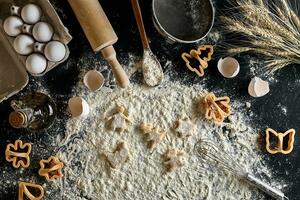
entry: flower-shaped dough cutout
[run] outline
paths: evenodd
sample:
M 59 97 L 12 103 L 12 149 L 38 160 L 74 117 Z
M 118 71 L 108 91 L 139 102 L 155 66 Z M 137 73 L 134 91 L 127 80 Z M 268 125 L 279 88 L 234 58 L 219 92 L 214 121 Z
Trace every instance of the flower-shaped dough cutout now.
M 194 134 L 196 131 L 196 126 L 190 119 L 186 118 L 182 118 L 182 119 L 177 120 L 175 124 L 175 130 L 177 134 L 178 132 L 179 137 L 188 137 L 194 135 Z
M 40 163 L 40 167 L 39 172 L 38 172 L 40 176 L 44 176 L 45 177 L 47 181 L 53 181 L 63 176 L 62 169 L 64 166 L 64 165 L 57 157 L 51 156 L 46 160 L 42 160 L 38 163 Z
M 44 194 L 44 190 L 42 186 L 36 184 L 23 182 L 19 182 L 19 189 L 18 196 L 18 200 L 28 200 L 26 199 L 33 200 L 41 200 L 43 198 Z
M 121 143 L 120 141 L 116 148 L 114 152 L 112 153 L 105 153 L 106 158 L 112 168 L 117 169 L 115 168 L 119 168 L 123 165 L 129 160 L 131 156 L 129 148 L 126 142 L 122 141 Z
M 201 45 L 197 50 L 193 49 L 188 53 L 184 52 L 181 56 L 184 61 L 185 61 L 187 68 L 191 71 L 195 73 L 200 77 L 204 76 L 204 68 L 205 70 L 208 66 L 208 61 L 210 61 L 212 57 L 213 53 L 213 46 L 209 45 Z M 191 59 L 196 59 L 197 63 L 198 61 L 199 63 L 198 67 L 195 68 L 191 66 Z M 208 55 L 200 57 L 200 55 L 203 55 L 206 51 Z
M 278 133 L 274 130 L 270 128 L 267 128 L 266 131 L 266 149 L 269 153 L 273 154 L 280 153 L 284 154 L 288 154 L 293 150 L 294 138 L 295 134 L 295 130 L 294 129 L 290 129 L 288 130 L 284 133 Z M 271 139 L 271 136 L 276 137 L 277 141 L 277 143 L 275 147 L 272 147 L 270 139 Z M 287 138 L 288 139 L 286 143 L 288 144 L 285 144 L 284 140 Z
M 22 143 L 24 142 L 20 140 L 16 140 L 14 144 L 8 144 L 6 148 L 5 155 L 6 159 L 8 162 L 12 162 L 13 167 L 16 168 L 22 167 L 26 168 L 29 167 L 30 163 L 30 155 L 32 147 L 30 143 Z
M 143 123 L 140 125 L 140 129 L 141 133 L 146 135 L 147 137 L 146 142 L 147 140 L 148 146 L 151 150 L 152 150 L 156 148 L 162 141 L 165 137 L 166 135 L 166 131 L 161 129 L 157 127 L 154 127 L 153 124 L 149 123 Z
M 165 156 L 164 163 L 165 166 L 167 171 L 170 172 L 174 171 L 179 168 L 185 165 L 186 165 L 187 161 L 186 160 L 186 153 L 182 150 L 181 150 L 174 148 L 175 149 L 170 149 L 166 152 Z
M 228 96 L 220 97 L 216 97 L 214 93 L 208 93 L 202 100 L 200 103 L 200 106 L 201 110 L 205 112 L 205 115 L 206 119 L 212 120 L 216 122 L 223 122 L 225 118 L 229 116 L 231 113 L 230 99 Z
M 108 119 L 106 120 L 110 121 L 110 127 L 113 131 L 117 131 L 122 132 L 126 130 L 127 130 L 129 122 L 130 123 L 132 123 L 132 119 L 129 117 L 127 109 L 123 106 L 117 106 L 116 111 L 112 116 L 108 117 Z

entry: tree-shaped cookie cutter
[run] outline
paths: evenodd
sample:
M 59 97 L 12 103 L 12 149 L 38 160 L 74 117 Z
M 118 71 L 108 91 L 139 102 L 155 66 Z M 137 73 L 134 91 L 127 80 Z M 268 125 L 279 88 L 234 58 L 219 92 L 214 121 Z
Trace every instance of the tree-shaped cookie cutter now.
M 294 129 L 290 129 L 288 130 L 284 133 L 279 133 L 274 130 L 270 128 L 267 128 L 266 131 L 266 149 L 269 153 L 273 154 L 280 153 L 285 154 L 289 154 L 293 149 L 294 139 L 295 131 Z M 277 146 L 274 148 L 271 147 L 270 136 L 270 134 L 273 134 L 277 139 Z M 287 146 L 288 147 L 284 148 L 284 138 L 287 137 L 288 137 L 288 141 Z
M 193 49 L 188 53 L 184 52 L 181 56 L 184 61 L 185 61 L 187 68 L 191 71 L 195 73 L 200 77 L 203 77 L 204 75 L 204 68 L 205 70 L 208 66 L 208 60 L 209 62 L 212 58 L 213 52 L 213 46 L 211 45 L 203 45 L 199 47 L 198 48 L 197 50 Z M 192 67 L 190 61 L 192 59 L 196 59 L 199 63 L 198 67 L 196 68 Z M 200 55 L 205 51 L 207 52 L 207 56 L 201 58 Z
M 12 162 L 13 167 L 16 168 L 22 167 L 26 168 L 29 167 L 30 163 L 30 155 L 32 147 L 30 143 L 24 143 L 23 145 L 23 141 L 19 140 L 16 140 L 14 144 L 8 144 L 6 148 L 5 155 L 6 159 L 8 162 Z
M 43 198 L 44 194 L 44 190 L 42 186 L 36 184 L 24 182 L 19 182 L 19 189 L 18 196 L 18 200 L 23 200 L 27 199 L 32 200 L 41 200 Z
M 53 181 L 63 176 L 62 169 L 64 166 L 64 165 L 57 157 L 51 156 L 46 160 L 41 160 L 40 163 L 40 167 L 39 172 L 38 172 L 40 176 L 44 176 L 45 177 L 47 181 Z
M 214 93 L 210 92 L 212 93 L 209 93 L 205 96 L 200 104 L 201 105 L 201 109 L 205 111 L 205 118 L 217 122 L 223 122 L 225 118 L 229 116 L 231 113 L 230 99 L 228 96 L 220 97 L 216 97 Z

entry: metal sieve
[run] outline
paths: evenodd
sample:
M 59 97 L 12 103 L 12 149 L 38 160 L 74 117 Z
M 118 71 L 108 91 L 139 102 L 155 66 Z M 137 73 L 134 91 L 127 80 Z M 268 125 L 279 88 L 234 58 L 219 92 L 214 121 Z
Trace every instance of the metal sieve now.
M 210 31 L 213 25 L 215 16 L 215 10 L 213 4 L 211 0 L 153 0 L 152 5 L 153 19 L 155 26 L 160 33 L 169 40 L 173 42 L 188 43 L 193 43 L 198 41 L 204 38 Z

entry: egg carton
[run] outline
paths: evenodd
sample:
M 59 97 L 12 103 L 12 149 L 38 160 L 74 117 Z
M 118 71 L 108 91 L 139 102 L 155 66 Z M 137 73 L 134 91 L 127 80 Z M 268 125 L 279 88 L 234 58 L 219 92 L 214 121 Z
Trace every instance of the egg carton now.
M 40 21 L 43 21 L 51 24 L 54 30 L 54 34 L 51 40 L 56 40 L 62 42 L 66 48 L 66 52 L 65 56 L 62 60 L 58 62 L 54 62 L 48 61 L 46 70 L 40 74 L 30 74 L 33 76 L 42 76 L 65 61 L 68 57 L 70 53 L 67 44 L 71 41 L 72 37 L 69 33 L 67 28 L 63 24 L 59 17 L 54 8 L 48 0 L 8 0 L 0 0 L 0 43 L 1 41 L 0 50 L 0 102 L 6 99 L 22 90 L 28 83 L 29 77 L 26 71 L 26 60 L 27 56 L 20 55 L 13 49 L 13 44 L 15 37 L 8 36 L 5 32 L 3 27 L 3 23 L 5 19 L 11 15 L 10 9 L 12 5 L 23 7 L 29 3 L 33 3 L 39 6 L 42 10 L 42 17 Z

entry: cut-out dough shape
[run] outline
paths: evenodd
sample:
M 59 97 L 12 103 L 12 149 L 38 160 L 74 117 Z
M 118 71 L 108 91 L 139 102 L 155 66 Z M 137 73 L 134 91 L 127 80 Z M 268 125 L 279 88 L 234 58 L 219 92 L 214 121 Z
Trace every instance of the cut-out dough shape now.
M 201 108 L 205 113 L 206 120 L 207 119 L 212 120 L 216 122 L 223 122 L 225 118 L 229 116 L 231 113 L 230 99 L 226 96 L 222 97 L 216 97 L 214 93 L 208 93 L 203 99 L 201 103 L 200 102 Z
M 187 118 L 185 118 L 178 120 L 175 124 L 175 131 L 178 133 L 179 137 L 188 137 L 193 135 L 196 131 L 196 126 L 195 124 L 191 122 L 191 120 Z
M 24 143 L 20 140 L 16 140 L 14 144 L 8 144 L 6 148 L 5 155 L 6 159 L 8 162 L 12 162 L 13 167 L 16 168 L 22 167 L 25 168 L 29 167 L 30 163 L 30 155 L 32 147 L 30 143 Z
M 285 154 L 289 154 L 293 149 L 294 139 L 295 131 L 294 129 L 290 129 L 284 133 L 278 133 L 274 130 L 270 128 L 267 128 L 266 131 L 266 149 L 269 153 L 273 154 L 280 153 Z M 276 147 L 271 147 L 270 140 L 270 134 L 272 134 L 276 137 L 278 142 Z M 283 141 L 285 137 L 288 137 L 288 143 L 286 148 L 284 148 L 284 146 Z
M 143 134 L 147 135 L 147 139 L 146 140 L 148 144 L 148 147 L 152 150 L 156 148 L 161 142 L 165 137 L 166 135 L 166 131 L 161 129 L 157 127 L 154 127 L 153 124 L 147 123 L 142 123 L 140 126 L 140 130 L 142 133 Z
M 183 166 L 187 163 L 186 158 L 186 153 L 184 151 L 174 148 L 176 149 L 171 149 L 166 152 L 165 157 L 164 164 L 166 168 L 167 171 L 170 172 L 174 171 L 179 168 Z
M 44 190 L 42 186 L 36 184 L 23 182 L 19 182 L 19 189 L 18 196 L 18 200 L 27 200 L 25 199 L 34 200 L 41 200 L 43 198 L 44 194 Z
M 110 126 L 112 130 L 122 132 L 126 130 L 127 130 L 129 122 L 130 123 L 132 123 L 132 119 L 128 116 L 128 113 L 125 107 L 121 106 L 117 106 L 116 111 L 112 116 L 108 117 L 108 121 L 110 121 Z
M 117 146 L 114 152 L 112 153 L 105 153 L 106 158 L 112 168 L 119 168 L 127 162 L 130 158 L 131 157 L 129 148 L 126 142 L 120 142 Z
M 193 49 L 188 53 L 184 52 L 181 56 L 184 61 L 185 61 L 187 68 L 191 71 L 195 73 L 200 77 L 203 77 L 204 75 L 204 68 L 205 70 L 208 66 L 208 61 L 210 61 L 212 57 L 213 53 L 213 46 L 211 45 L 201 45 L 197 50 Z M 190 61 L 191 59 L 195 59 L 199 62 L 199 66 L 196 68 L 192 67 Z M 207 57 L 205 57 L 201 58 L 200 56 L 205 50 L 207 53 Z
M 51 156 L 46 160 L 42 160 L 38 163 L 40 163 L 40 167 L 39 172 L 38 172 L 40 176 L 44 176 L 45 177 L 47 181 L 53 181 L 63 176 L 62 169 L 64 166 L 64 165 L 57 157 Z

